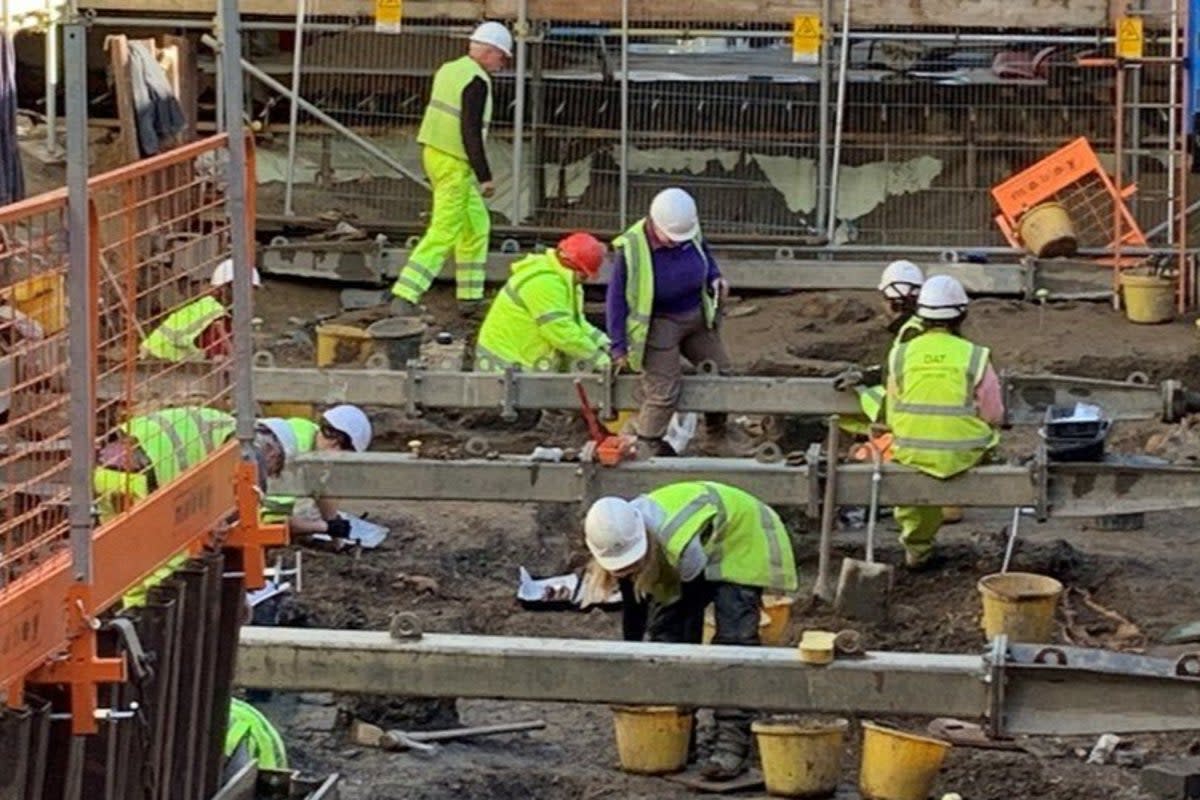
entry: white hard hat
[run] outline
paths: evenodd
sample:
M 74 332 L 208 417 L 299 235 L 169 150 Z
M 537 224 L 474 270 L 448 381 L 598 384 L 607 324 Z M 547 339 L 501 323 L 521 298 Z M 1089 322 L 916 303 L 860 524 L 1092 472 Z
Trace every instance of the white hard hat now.
M 692 240 L 700 234 L 700 228 L 696 203 L 692 196 L 681 188 L 673 187 L 661 191 L 653 199 L 650 208 L 649 216 L 654 225 L 665 237 L 674 242 L 682 242 Z
M 322 414 L 322 419 L 330 426 L 348 436 L 355 451 L 362 452 L 367 450 L 371 442 L 373 434 L 371 423 L 363 410 L 355 405 L 343 404 L 329 409 Z
M 234 276 L 234 267 L 232 259 L 225 259 L 217 265 L 211 276 L 210 282 L 213 287 L 220 287 L 232 283 Z M 253 286 L 257 287 L 262 285 L 260 275 L 256 268 L 252 268 L 252 282 Z
M 257 422 L 257 427 L 271 433 L 280 444 L 284 453 L 285 461 L 290 461 L 298 454 L 298 442 L 295 433 L 286 420 L 278 417 L 261 418 Z
M 644 556 L 648 547 L 644 520 L 641 515 L 629 502 L 617 497 L 603 497 L 596 501 L 589 510 L 585 522 L 585 534 L 587 547 L 601 567 L 610 572 L 622 570 L 634 564 Z
M 492 46 L 503 52 L 508 57 L 512 57 L 513 38 L 507 27 L 501 23 L 493 21 L 487 21 L 479 24 L 470 37 L 469 41 Z
M 954 319 L 966 312 L 969 300 L 961 283 L 952 277 L 944 275 L 936 275 L 924 283 L 919 294 L 917 314 L 921 318 L 931 320 L 941 320 Z
M 908 260 L 897 260 L 892 262 L 887 266 L 882 274 L 878 288 L 888 299 L 901 299 L 916 294 L 924 283 L 924 276 L 920 266 Z

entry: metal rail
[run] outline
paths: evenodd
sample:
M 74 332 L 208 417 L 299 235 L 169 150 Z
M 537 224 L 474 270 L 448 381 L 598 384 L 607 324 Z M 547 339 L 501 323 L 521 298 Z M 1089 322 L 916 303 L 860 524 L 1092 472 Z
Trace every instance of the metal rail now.
M 574 380 L 581 379 L 602 414 L 639 406 L 634 396 L 640 379 L 634 375 L 513 373 L 482 373 L 426 370 L 414 366 L 405 371 L 341 369 L 259 368 L 254 372 L 256 399 L 262 402 L 341 403 L 405 408 L 414 415 L 431 408 L 493 408 L 509 414 L 524 409 L 578 409 Z M 1044 374 L 1032 375 L 1008 374 L 1001 376 L 1006 395 L 1007 424 L 1041 424 L 1047 407 L 1085 402 L 1099 404 L 1114 420 L 1177 420 L 1189 411 L 1200 410 L 1199 399 L 1174 380 L 1155 385 Z M 684 376 L 678 408 L 683 411 L 726 412 L 765 414 L 857 416 L 861 411 L 854 391 L 836 391 L 830 378 L 703 375 Z
M 519 457 L 459 460 L 424 459 L 397 453 L 312 453 L 299 456 L 271 491 L 291 495 L 316 495 L 361 500 L 433 500 L 579 503 L 603 495 L 632 496 L 678 480 L 710 480 L 743 487 L 772 505 L 814 507 L 824 468 L 763 463 L 748 459 L 682 458 L 630 462 L 611 469 L 576 463 L 545 463 Z M 1106 464 L 1034 464 L 1026 466 L 982 466 L 948 480 L 935 479 L 909 467 L 885 464 L 878 502 L 884 505 L 909 505 L 989 507 L 1035 507 L 1039 517 L 1090 517 L 1113 514 L 1200 508 L 1200 469 Z M 837 505 L 865 505 L 870 499 L 872 468 L 868 463 L 838 465 Z
M 695 707 L 728 706 L 790 712 L 904 714 L 990 719 L 994 732 L 1057 735 L 1194 729 L 1200 716 L 1200 688 L 1194 655 L 1177 661 L 1067 647 L 1007 644 L 1001 636 L 986 655 L 869 652 L 859 659 L 839 659 L 826 666 L 806 666 L 790 648 L 719 647 L 613 641 L 429 634 L 399 641 L 382 632 L 251 627 L 242 629 L 237 678 L 242 686 L 295 691 L 328 691 L 595 703 L 670 704 Z

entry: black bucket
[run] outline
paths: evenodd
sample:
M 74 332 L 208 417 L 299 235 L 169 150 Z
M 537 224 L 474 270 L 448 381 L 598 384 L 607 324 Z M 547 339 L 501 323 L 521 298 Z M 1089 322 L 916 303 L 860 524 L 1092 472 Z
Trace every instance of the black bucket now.
M 375 352 L 382 353 L 386 356 L 391 369 L 403 370 L 410 361 L 419 359 L 421 346 L 426 329 L 425 323 L 419 319 L 410 317 L 392 317 L 376 322 L 367 328 L 367 332 L 375 342 Z

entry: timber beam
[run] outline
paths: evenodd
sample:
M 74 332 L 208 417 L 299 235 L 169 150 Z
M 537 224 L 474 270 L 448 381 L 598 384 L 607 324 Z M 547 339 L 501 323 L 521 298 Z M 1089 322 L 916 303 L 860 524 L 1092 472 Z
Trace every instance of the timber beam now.
M 604 415 L 639 406 L 634 396 L 641 379 L 632 375 L 525 373 L 483 373 L 426 370 L 414 365 L 406 371 L 345 369 L 261 368 L 255 370 L 255 394 L 258 401 L 327 404 L 348 402 L 361 405 L 404 408 L 416 416 L 421 410 L 447 408 L 494 409 L 506 413 L 527 409 L 573 410 L 580 407 L 573 380 L 581 378 L 595 407 Z M 1200 410 L 1177 381 L 1167 381 L 1159 386 L 1067 376 L 1006 374 L 1001 377 L 1006 395 L 1007 424 L 1041 424 L 1049 404 L 1098 403 L 1113 420 L 1177 420 L 1189 411 Z M 678 408 L 682 411 L 793 415 L 862 415 L 855 392 L 834 390 L 832 379 L 702 375 L 684 376 Z
M 1195 678 L 1195 656 L 1177 661 L 1066 647 L 1011 644 L 999 637 L 985 655 L 870 652 L 860 659 L 838 659 L 825 667 L 802 664 L 792 648 L 762 648 L 414 633 L 415 638 L 399 640 L 384 632 L 248 627 L 242 629 L 236 679 L 240 686 L 288 691 L 316 691 L 589 703 L 668 704 L 689 707 L 738 707 L 784 712 L 941 716 L 990 720 L 994 733 L 1087 734 L 1195 729 L 1200 723 L 1200 679 Z
M 576 463 L 545 463 L 522 457 L 460 460 L 423 459 L 400 453 L 318 453 L 300 455 L 270 491 L 293 496 L 327 496 L 350 500 L 423 500 L 582 503 L 603 495 L 635 496 L 671 482 L 706 479 L 741 487 L 773 506 L 815 506 L 824 468 L 760 462 L 750 459 L 676 458 L 631 462 L 612 468 Z M 1200 508 L 1200 468 L 1101 464 L 1034 464 L 1026 466 L 981 466 L 946 481 L 932 478 L 914 469 L 893 464 L 884 464 L 879 499 L 881 506 L 908 505 L 987 507 L 1034 507 L 1040 517 L 1090 517 L 1109 514 Z M 870 500 L 872 466 L 861 464 L 838 465 L 837 505 L 866 505 Z

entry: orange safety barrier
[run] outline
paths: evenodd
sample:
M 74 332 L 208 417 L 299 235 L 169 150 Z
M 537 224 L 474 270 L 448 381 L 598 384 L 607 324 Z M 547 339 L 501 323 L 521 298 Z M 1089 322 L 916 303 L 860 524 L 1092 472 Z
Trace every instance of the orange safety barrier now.
M 171 559 L 213 546 L 238 549 L 248 589 L 263 585 L 263 547 L 287 543 L 285 529 L 258 525 L 255 467 L 243 461 L 234 435 L 231 288 L 211 285 L 213 270 L 233 256 L 224 185 L 229 139 L 220 134 L 89 179 L 89 215 L 92 243 L 88 278 L 95 300 L 89 316 L 93 345 L 90 363 L 71 367 L 89 370 L 93 387 L 90 405 L 98 441 L 93 479 L 98 514 L 92 537 L 92 581 L 76 581 L 67 544 L 71 461 L 64 290 L 67 273 L 66 191 L 58 191 L 0 209 L 0 460 L 4 473 L 0 496 L 0 689 L 10 705 L 18 705 L 27 682 L 69 685 L 74 733 L 94 732 L 97 684 L 124 679 L 124 663 L 97 656 L 94 620 Z M 248 147 L 246 223 L 253 249 L 253 149 Z M 251 268 L 254 252 L 234 261 L 238 270 Z
M 995 220 L 1012 247 L 1022 247 L 1017 231 L 1021 215 L 1043 202 L 1056 201 L 1066 209 L 1074 226 L 1080 248 L 1118 250 L 1122 247 L 1144 247 L 1148 242 L 1125 202 L 1138 190 L 1135 183 L 1118 189 L 1104 169 L 1086 138 L 1081 137 L 1026 169 L 995 186 L 991 191 L 1000 211 Z

